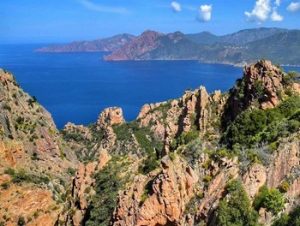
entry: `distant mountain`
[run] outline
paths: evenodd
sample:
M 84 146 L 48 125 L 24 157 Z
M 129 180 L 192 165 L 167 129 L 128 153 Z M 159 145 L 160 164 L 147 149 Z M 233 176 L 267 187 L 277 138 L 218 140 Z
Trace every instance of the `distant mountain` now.
M 105 60 L 113 61 L 126 60 L 160 60 L 189 59 L 198 59 L 198 50 L 200 50 L 200 46 L 197 44 L 189 40 L 183 33 L 179 32 L 171 33 L 166 35 L 158 32 L 152 31 L 146 31 L 136 38 L 119 49 L 115 51 L 109 55 L 105 57 Z
M 247 49 L 251 51 L 246 51 L 247 55 L 246 58 L 252 59 L 263 58 L 272 60 L 275 62 L 283 64 L 300 65 L 300 30 L 289 30 L 291 31 L 286 31 L 269 37 L 262 40 L 252 42 L 247 44 Z
M 135 38 L 135 36 L 130 34 L 121 34 L 108 38 L 95 40 L 93 41 L 83 41 L 73 42 L 69 44 L 61 45 L 55 45 L 38 49 L 36 50 L 39 52 L 58 52 L 56 53 L 63 52 L 103 52 L 114 51 L 118 49 Z
M 238 45 L 243 45 L 249 43 L 249 42 L 258 41 L 277 34 L 288 31 L 287 29 L 275 28 L 260 28 L 256 29 L 247 29 L 239 31 L 235 33 L 222 36 L 220 36 L 218 41 L 222 43 L 228 43 Z
M 201 33 L 191 34 L 187 34 L 186 37 L 190 40 L 198 44 L 211 44 L 216 43 L 220 41 L 220 37 L 213 34 L 209 32 L 199 32 Z
M 159 33 L 152 31 L 145 32 L 125 45 L 105 57 L 105 60 L 115 61 L 122 60 L 198 60 L 205 63 L 221 63 L 239 65 L 247 63 L 251 63 L 259 59 L 264 58 L 270 59 L 279 64 L 293 64 L 300 65 L 300 30 L 290 30 L 274 28 L 260 28 L 244 30 L 232 34 L 221 36 L 216 36 L 207 32 L 186 35 L 180 32 L 165 34 Z
M 203 32 L 195 34 L 184 34 L 178 31 L 173 33 L 166 34 L 149 30 L 144 32 L 138 36 L 129 35 L 127 34 L 119 35 L 109 38 L 100 40 L 81 42 L 74 42 L 70 44 L 53 46 L 39 49 L 40 52 L 77 52 L 106 51 L 111 52 L 103 58 L 108 61 L 135 60 L 198 60 L 204 63 L 220 63 L 238 65 L 242 65 L 246 63 L 251 63 L 259 59 L 264 58 L 270 59 L 279 64 L 300 65 L 300 30 L 290 30 L 278 28 L 259 28 L 255 29 L 249 29 L 243 30 L 230 34 L 221 36 L 217 36 L 208 32 Z

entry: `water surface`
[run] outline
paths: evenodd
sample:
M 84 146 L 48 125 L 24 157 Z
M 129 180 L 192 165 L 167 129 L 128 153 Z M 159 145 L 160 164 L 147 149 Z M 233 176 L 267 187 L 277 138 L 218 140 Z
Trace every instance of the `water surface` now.
M 58 127 L 61 128 L 69 121 L 79 124 L 88 124 L 96 121 L 98 114 L 105 108 L 111 106 L 119 106 L 123 108 L 125 118 L 129 121 L 135 119 L 142 105 L 146 103 L 151 103 L 180 97 L 186 89 L 193 89 L 203 85 L 211 92 L 216 89 L 227 90 L 233 85 L 236 79 L 242 75 L 242 69 L 228 65 L 202 64 L 196 61 L 149 61 L 109 62 L 101 61 L 103 53 L 65 53 L 61 54 L 37 53 L 32 51 L 42 45 L 0 45 L 0 67 L 12 72 L 23 89 L 31 95 L 36 96 L 38 100 L 52 115 Z

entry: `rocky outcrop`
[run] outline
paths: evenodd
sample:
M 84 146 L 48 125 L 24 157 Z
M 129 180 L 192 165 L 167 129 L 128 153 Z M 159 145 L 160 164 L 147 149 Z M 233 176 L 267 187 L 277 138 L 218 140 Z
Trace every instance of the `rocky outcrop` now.
M 72 123 L 69 122 L 64 126 L 63 133 L 68 134 L 75 134 L 80 136 L 84 139 L 90 141 L 91 141 L 92 137 L 91 131 L 86 127 L 82 125 L 76 125 Z
M 160 173 L 152 180 L 146 177 L 137 177 L 131 189 L 127 190 L 120 196 L 118 206 L 113 217 L 113 225 L 135 225 L 139 226 L 146 225 L 152 226 L 161 225 L 179 225 L 179 224 L 184 212 L 185 206 L 193 195 L 194 193 L 194 186 L 198 179 L 198 178 L 192 169 L 179 159 L 175 159 L 173 163 L 167 156 L 162 159 L 162 172 Z
M 255 164 L 251 166 L 248 170 L 243 176 L 243 181 L 245 189 L 250 198 L 250 200 L 254 200 L 255 195 L 257 194 L 260 188 L 264 185 L 265 185 L 267 178 L 267 170 L 263 165 L 256 163 Z
M 85 165 L 81 163 L 80 164 L 73 180 L 72 195 L 74 201 L 72 205 L 75 210 L 74 214 L 72 216 L 71 214 L 73 226 L 78 226 L 82 225 L 82 220 L 83 220 L 87 210 L 88 209 L 89 199 L 94 193 L 93 187 L 95 182 L 93 175 L 95 172 L 103 169 L 111 158 L 106 150 L 102 150 L 99 154 L 98 161 L 92 162 Z
M 94 181 L 92 177 L 93 173 L 95 172 L 96 166 L 96 162 L 91 162 L 93 163 L 89 163 L 86 165 L 80 164 L 74 179 L 72 191 L 72 195 L 75 201 L 74 205 L 75 205 L 76 210 L 73 216 L 72 215 L 72 220 L 74 225 L 77 226 L 81 225 L 81 222 L 83 218 L 88 207 L 88 199 L 87 201 L 88 196 L 92 194 L 93 189 L 92 189 Z
M 236 158 L 232 160 L 227 159 L 223 158 L 220 162 L 212 163 L 213 169 L 209 174 L 213 179 L 209 183 L 208 187 L 204 191 L 203 199 L 201 201 L 197 209 L 197 220 L 201 219 L 209 223 L 212 221 L 213 214 L 218 205 L 220 199 L 223 197 L 225 189 L 229 180 L 235 179 L 239 176 L 239 172 L 238 163 Z M 214 224 L 209 224 L 212 225 Z
M 30 96 L 21 89 L 12 75 L 8 71 L 0 70 L 0 166 L 0 177 L 3 181 L 0 191 L 0 222 L 5 222 L 6 225 L 16 225 L 20 217 L 24 218 L 26 225 L 54 225 L 58 219 L 65 203 L 62 202 L 58 203 L 58 199 L 65 193 L 71 181 L 70 175 L 67 173 L 68 169 L 74 168 L 77 161 L 74 154 L 67 145 L 63 142 L 49 113 L 39 104 L 35 98 Z M 19 181 L 16 181 L 16 176 Z
M 244 73 L 245 83 L 246 84 L 244 92 L 245 92 L 245 102 L 246 106 L 250 105 L 259 90 L 260 92 L 259 88 L 263 89 L 263 93 L 260 102 L 260 107 L 264 109 L 269 108 L 275 107 L 279 102 L 281 98 L 278 96 L 278 92 L 283 89 L 283 82 L 282 84 L 284 74 L 280 68 L 274 65 L 269 61 L 263 60 L 255 64 L 245 67 Z
M 6 222 L 5 225 L 16 225 L 21 216 L 27 225 L 38 225 L 53 226 L 57 220 L 61 211 L 62 211 L 61 206 L 59 205 L 53 200 L 51 192 L 47 190 L 28 185 L 26 186 L 12 185 L 7 189 L 0 189 L 0 218 L 2 222 Z
M 137 119 L 141 127 L 150 127 L 151 129 L 158 138 L 164 141 L 166 154 L 168 153 L 172 140 L 182 134 L 193 130 L 199 131 L 199 136 L 203 137 L 206 135 L 212 139 L 216 139 L 219 135 L 219 130 L 218 126 L 220 117 L 223 111 L 224 106 L 226 102 L 226 96 L 222 95 L 220 91 L 216 91 L 210 95 L 209 95 L 204 87 L 201 87 L 193 91 L 186 91 L 182 97 L 176 100 L 154 104 L 148 104 L 143 106 Z
M 278 152 L 275 154 L 273 162 L 268 171 L 268 175 L 267 184 L 270 187 L 278 187 L 283 180 L 287 178 L 291 173 L 292 175 L 293 170 L 297 170 L 299 168 L 300 158 L 300 141 L 296 139 L 296 140 L 285 143 L 287 141 L 282 141 L 283 144 L 279 146 Z
M 234 88 L 230 90 L 230 94 L 225 111 L 223 120 L 223 124 L 227 124 L 234 119 L 241 112 L 251 106 L 258 104 L 258 107 L 263 109 L 272 108 L 276 106 L 280 103 L 281 99 L 280 93 L 284 91 L 283 79 L 285 74 L 279 67 L 274 65 L 269 61 L 265 60 L 261 60 L 254 64 L 249 66 L 245 66 L 243 78 L 239 80 Z
M 123 115 L 122 109 L 117 107 L 112 107 L 114 108 L 108 108 L 103 111 L 100 115 L 97 121 L 97 126 L 100 128 L 105 128 L 108 126 L 112 126 L 121 124 L 125 122 Z

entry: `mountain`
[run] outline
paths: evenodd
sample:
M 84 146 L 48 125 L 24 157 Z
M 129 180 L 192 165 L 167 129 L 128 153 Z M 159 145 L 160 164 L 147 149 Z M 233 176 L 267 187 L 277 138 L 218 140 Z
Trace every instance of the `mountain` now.
M 108 108 L 101 112 L 96 122 L 89 126 L 75 125 L 69 122 L 61 132 L 57 130 L 50 115 L 36 100 L 21 89 L 12 74 L 0 69 L 0 225 L 83 225 L 142 226 L 173 225 L 183 226 L 204 225 L 208 226 L 239 225 L 250 225 L 281 226 L 298 225 L 300 205 L 300 180 L 299 173 L 300 151 L 300 84 L 295 73 L 286 73 L 279 67 L 266 60 L 261 60 L 251 65 L 246 66 L 243 74 L 230 91 L 225 93 L 218 91 L 209 94 L 204 87 L 187 91 L 180 98 L 158 103 L 144 105 L 135 121 L 129 122 L 124 121 L 122 109 L 117 107 Z M 181 42 L 182 33 L 172 34 L 167 37 L 161 34 L 150 32 L 146 36 L 148 42 L 159 39 Z
M 140 36 L 108 55 L 103 59 L 107 60 L 111 60 L 115 61 L 122 60 L 153 60 L 166 59 L 170 60 L 175 59 L 196 59 L 198 54 L 199 46 L 195 43 L 186 38 L 184 34 L 180 32 L 171 33 L 167 35 L 153 31 L 145 31 Z
M 279 33 L 287 31 L 287 29 L 275 28 L 265 28 L 261 27 L 263 28 L 251 29 L 247 29 L 243 30 L 230 34 L 221 36 L 217 36 L 208 32 L 202 32 L 194 34 L 188 34 L 186 35 L 190 40 L 195 42 L 199 44 L 207 44 L 224 43 L 238 45 L 243 45 L 250 42 L 261 40 Z
M 251 42 L 262 40 L 266 38 L 283 32 L 287 32 L 288 31 L 287 29 L 275 28 L 258 28 L 256 29 L 247 29 L 239 31 L 235 33 L 222 36 L 220 36 L 218 41 L 223 43 L 227 43 L 237 45 L 244 45 Z
M 185 35 L 179 32 L 167 34 L 161 34 L 151 41 L 151 48 L 147 48 L 147 43 L 142 43 L 146 38 L 147 33 L 143 33 L 142 35 L 120 48 L 105 57 L 106 60 L 195 60 L 205 63 L 221 63 L 238 65 L 242 65 L 246 63 L 250 63 L 262 58 L 270 59 L 279 64 L 289 64 L 300 65 L 299 45 L 300 41 L 299 34 L 300 30 L 289 30 L 273 28 L 259 28 L 240 31 L 236 33 L 218 37 L 206 32 L 192 35 Z
M 95 40 L 93 41 L 87 41 L 73 42 L 69 44 L 63 45 L 55 45 L 38 49 L 37 48 L 37 52 L 55 52 L 57 53 L 64 52 L 108 52 L 113 51 L 121 47 L 132 40 L 135 36 L 128 34 L 121 34 L 108 38 Z
M 262 58 L 270 59 L 279 64 L 300 65 L 300 56 L 299 47 L 300 39 L 299 34 L 300 30 L 290 30 L 278 28 L 259 28 L 255 29 L 249 29 L 243 30 L 230 34 L 221 36 L 217 36 L 208 32 L 203 32 L 195 34 L 184 34 L 178 31 L 173 33 L 165 34 L 154 31 L 146 31 L 137 37 L 127 34 L 119 35 L 109 38 L 100 40 L 81 42 L 76 42 L 69 44 L 46 47 L 36 50 L 40 52 L 80 52 L 103 51 L 110 52 L 103 58 L 108 61 L 133 60 L 198 60 L 204 63 L 218 63 L 238 65 L 243 65 L 246 63 L 252 63 Z
M 292 31 L 287 31 L 279 33 L 261 40 L 248 43 L 246 46 L 251 51 L 247 52 L 247 58 L 253 59 L 257 59 L 259 57 L 267 59 L 270 59 L 274 61 L 282 64 L 299 65 L 300 61 L 300 30 L 290 30 Z
M 209 32 L 199 32 L 201 33 L 191 34 L 187 34 L 186 37 L 190 40 L 198 44 L 211 44 L 219 42 L 220 39 L 221 38 Z

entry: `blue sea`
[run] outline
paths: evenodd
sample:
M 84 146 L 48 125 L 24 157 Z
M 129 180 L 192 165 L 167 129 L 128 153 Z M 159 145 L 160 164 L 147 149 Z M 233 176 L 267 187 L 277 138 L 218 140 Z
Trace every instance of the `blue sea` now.
M 23 89 L 31 95 L 36 97 L 41 104 L 51 113 L 58 127 L 62 128 L 68 121 L 78 124 L 89 124 L 95 122 L 99 114 L 105 107 L 118 106 L 122 107 L 126 120 L 130 121 L 136 118 L 141 107 L 146 103 L 152 103 L 180 97 L 185 90 L 198 88 L 202 84 L 211 92 L 217 89 L 225 91 L 232 87 L 236 79 L 242 76 L 242 68 L 225 65 L 209 64 L 202 64 L 196 61 L 139 61 L 117 62 L 106 62 L 102 60 L 104 53 L 40 53 L 34 52 L 35 49 L 46 45 L 0 45 L 0 67 L 12 72 Z M 288 68 L 292 71 L 296 68 Z

